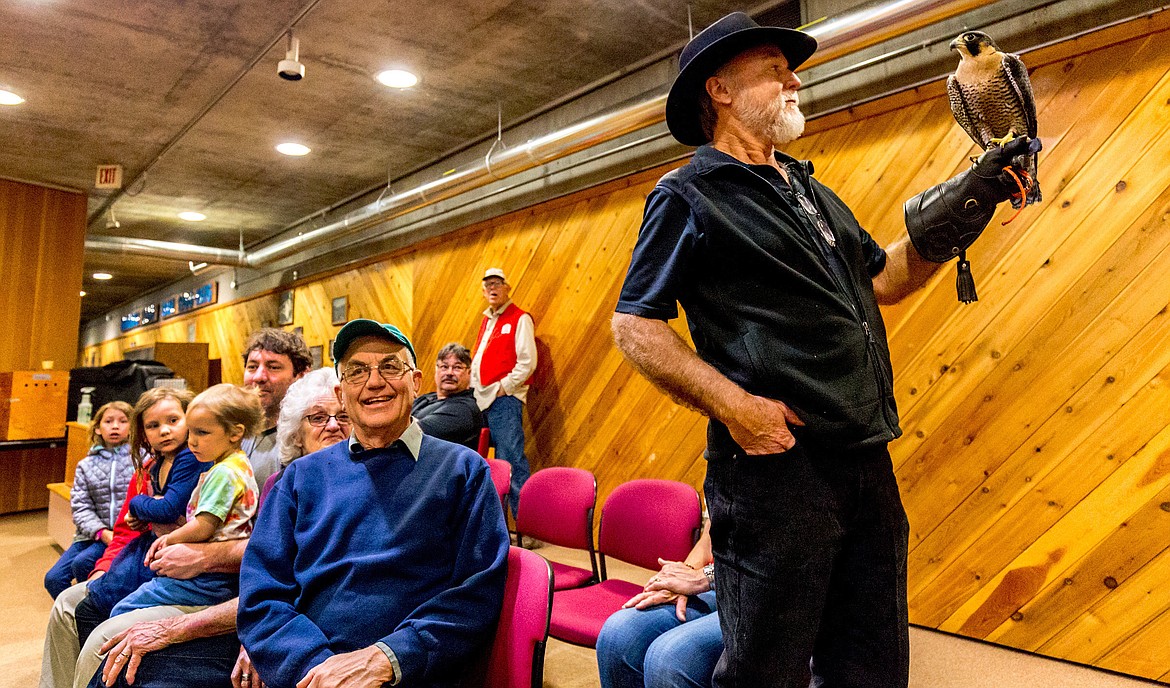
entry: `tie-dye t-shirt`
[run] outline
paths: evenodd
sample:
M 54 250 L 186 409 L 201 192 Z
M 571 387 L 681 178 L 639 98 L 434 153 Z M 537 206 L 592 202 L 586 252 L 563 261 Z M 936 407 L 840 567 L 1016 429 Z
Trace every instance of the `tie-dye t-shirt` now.
M 252 530 L 254 517 L 257 510 L 258 490 L 251 466 L 244 452 L 236 451 L 217 463 L 210 469 L 203 473 L 191 496 L 187 510 L 187 519 L 192 520 L 198 513 L 209 513 L 221 519 L 222 523 L 209 540 L 213 542 L 239 539 L 249 537 Z

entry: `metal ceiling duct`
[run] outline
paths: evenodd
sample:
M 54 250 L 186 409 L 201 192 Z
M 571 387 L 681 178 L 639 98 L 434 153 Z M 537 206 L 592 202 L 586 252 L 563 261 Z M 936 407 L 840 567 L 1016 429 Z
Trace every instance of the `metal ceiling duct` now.
M 87 238 L 86 251 L 129 254 L 241 267 L 257 268 L 307 249 L 531 169 L 663 121 L 667 89 L 663 87 L 629 104 L 599 114 L 511 149 L 490 150 L 483 160 L 458 168 L 440 178 L 362 206 L 331 223 L 246 251 L 127 237 Z M 819 64 L 987 4 L 985 0 L 891 0 L 870 5 L 832 19 L 818 20 L 804 29 L 819 40 L 819 49 L 805 65 Z

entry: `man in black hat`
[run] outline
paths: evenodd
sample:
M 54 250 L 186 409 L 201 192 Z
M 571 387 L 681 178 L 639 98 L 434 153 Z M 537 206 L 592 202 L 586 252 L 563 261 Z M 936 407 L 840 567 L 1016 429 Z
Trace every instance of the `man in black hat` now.
M 786 687 L 816 686 L 879 688 L 908 685 L 906 562 L 908 527 L 886 445 L 900 435 L 886 335 L 878 303 L 894 303 L 922 286 L 941 264 L 932 262 L 962 253 L 1012 191 L 999 174 L 1031 140 L 987 152 L 972 169 L 906 202 L 909 234 L 885 249 L 877 245 L 838 197 L 812 177 L 812 165 L 777 151 L 804 131 L 795 69 L 816 51 L 816 39 L 797 30 L 759 26 L 746 15 L 735 12 L 700 33 L 684 48 L 665 111 L 670 132 L 683 144 L 700 146 L 689 164 L 664 176 L 648 197 L 644 220 L 613 321 L 616 343 L 633 365 L 676 400 L 709 415 L 706 492 L 711 517 L 717 599 L 725 649 L 715 671 L 715 686 Z M 680 303 L 686 311 L 695 352 L 668 326 Z

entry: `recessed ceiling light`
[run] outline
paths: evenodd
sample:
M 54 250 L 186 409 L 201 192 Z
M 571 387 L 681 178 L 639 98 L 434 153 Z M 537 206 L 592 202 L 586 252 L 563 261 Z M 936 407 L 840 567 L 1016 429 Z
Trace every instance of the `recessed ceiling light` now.
M 92 275 L 93 279 L 98 280 L 109 280 L 113 278 L 112 274 L 104 272 L 97 272 Z
M 179 212 L 178 217 L 186 221 L 195 222 L 206 220 L 206 215 L 198 212 L 190 211 Z
M 419 79 L 415 74 L 401 69 L 391 69 L 383 71 L 376 75 L 376 80 L 385 85 L 394 88 L 402 89 L 409 88 L 417 84 Z
M 87 294 L 87 292 L 83 290 L 81 290 L 79 295 L 81 296 L 79 297 L 85 297 Z
M 26 101 L 25 99 L 14 93 L 4 90 L 0 90 L 0 105 L 18 105 Z
M 312 150 L 308 147 L 299 143 L 289 142 L 285 142 L 277 145 L 276 150 L 284 155 L 293 156 L 303 156 L 308 154 Z

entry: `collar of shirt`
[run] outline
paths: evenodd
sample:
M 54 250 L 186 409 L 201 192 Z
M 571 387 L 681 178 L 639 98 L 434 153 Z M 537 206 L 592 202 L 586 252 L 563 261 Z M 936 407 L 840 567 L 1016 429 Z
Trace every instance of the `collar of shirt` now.
M 417 421 L 412 418 L 409 426 L 405 429 L 400 437 L 389 446 L 400 443 L 410 454 L 417 461 L 419 454 L 423 433 Z M 367 450 L 360 444 L 355 435 L 351 433 L 348 443 L 348 447 L 351 454 L 356 454 Z
M 727 165 L 738 165 L 750 167 L 750 165 L 734 157 L 715 148 L 710 143 L 698 148 L 692 159 L 692 163 L 699 174 Z M 776 161 L 782 165 L 788 166 L 795 165 L 803 169 L 804 173 L 811 176 L 814 172 L 812 161 L 798 160 L 776 149 L 774 155 Z
M 483 315 L 489 318 L 497 318 L 508 306 L 512 304 L 512 300 L 509 299 L 497 309 L 494 310 L 489 307 L 483 311 Z

